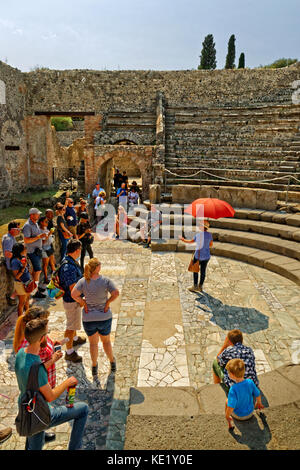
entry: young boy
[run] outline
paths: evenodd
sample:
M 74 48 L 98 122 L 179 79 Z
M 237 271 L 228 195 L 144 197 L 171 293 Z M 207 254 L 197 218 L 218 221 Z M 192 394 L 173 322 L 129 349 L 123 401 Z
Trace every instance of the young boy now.
M 229 430 L 234 428 L 233 417 L 238 420 L 245 420 L 250 419 L 253 414 L 254 408 L 258 408 L 260 409 L 264 408 L 261 402 L 261 395 L 259 390 L 251 379 L 244 379 L 245 371 L 245 364 L 243 360 L 239 359 L 232 359 L 227 363 L 226 368 L 230 378 L 236 383 L 231 386 L 228 394 L 228 398 L 225 407 L 225 416 L 229 426 Z

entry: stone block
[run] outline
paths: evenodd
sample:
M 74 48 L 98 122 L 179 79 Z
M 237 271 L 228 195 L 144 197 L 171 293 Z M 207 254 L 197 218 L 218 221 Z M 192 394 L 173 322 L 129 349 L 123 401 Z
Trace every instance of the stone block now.
M 159 184 L 154 184 L 149 186 L 149 197 L 150 203 L 155 204 L 159 204 L 161 201 L 161 189 Z
M 155 388 L 151 387 L 144 387 L 140 388 L 130 388 L 130 415 L 151 416 L 195 416 L 200 414 L 200 411 L 196 393 L 194 389 L 189 387 L 159 387 Z
M 276 210 L 277 206 L 277 192 L 275 191 L 261 189 L 257 189 L 256 192 L 256 208 L 259 209 L 263 209 L 271 211 L 272 210 Z

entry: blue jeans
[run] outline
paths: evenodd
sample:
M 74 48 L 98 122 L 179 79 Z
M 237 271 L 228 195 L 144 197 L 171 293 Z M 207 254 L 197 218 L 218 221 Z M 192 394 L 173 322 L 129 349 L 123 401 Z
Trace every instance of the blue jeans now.
M 82 439 L 89 410 L 88 405 L 82 402 L 76 402 L 72 408 L 67 408 L 66 406 L 50 407 L 51 421 L 49 428 L 54 427 L 69 421 L 74 420 L 68 448 L 68 450 L 79 450 L 82 445 Z M 45 440 L 45 433 L 44 431 L 26 439 L 26 445 L 25 450 L 42 450 Z
M 64 257 L 66 252 L 67 244 L 69 240 L 69 239 L 64 238 L 63 233 L 62 235 L 61 231 L 58 231 L 60 241 L 61 245 L 60 249 L 61 261 Z

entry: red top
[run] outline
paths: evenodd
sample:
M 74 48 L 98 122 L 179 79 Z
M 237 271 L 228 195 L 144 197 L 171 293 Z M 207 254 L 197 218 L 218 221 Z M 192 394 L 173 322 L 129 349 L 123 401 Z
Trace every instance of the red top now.
M 47 335 L 47 346 L 43 348 L 40 349 L 39 355 L 42 362 L 43 363 L 47 362 L 48 361 L 52 358 L 53 353 L 55 352 L 54 348 L 54 344 L 52 340 Z M 48 381 L 51 388 L 54 388 L 56 384 L 56 373 L 55 362 L 47 371 L 48 377 Z M 24 339 L 21 344 L 18 350 L 18 351 L 22 348 L 26 348 L 29 344 L 27 340 L 25 339 Z

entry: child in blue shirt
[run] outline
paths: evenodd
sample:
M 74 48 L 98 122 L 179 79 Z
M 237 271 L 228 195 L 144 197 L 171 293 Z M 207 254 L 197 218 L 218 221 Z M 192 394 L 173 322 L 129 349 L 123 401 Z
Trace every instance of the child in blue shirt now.
M 245 364 L 243 360 L 237 358 L 229 361 L 226 366 L 229 376 L 235 383 L 235 384 L 231 386 L 228 394 L 228 398 L 225 407 L 225 416 L 229 426 L 229 430 L 234 428 L 232 416 L 233 417 L 238 420 L 245 420 L 250 419 L 255 408 L 261 409 L 264 408 L 261 402 L 261 395 L 259 390 L 251 379 L 244 379 L 245 369 Z

